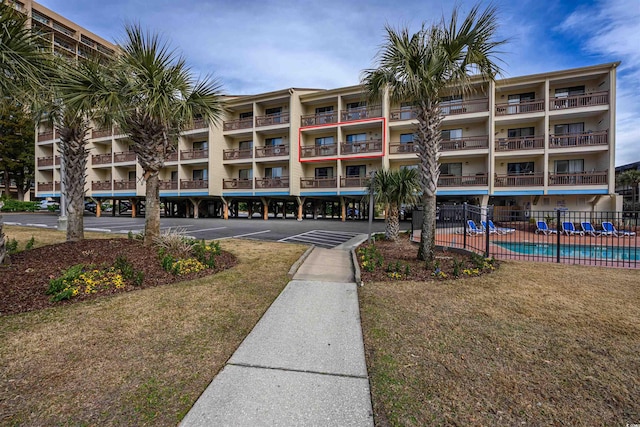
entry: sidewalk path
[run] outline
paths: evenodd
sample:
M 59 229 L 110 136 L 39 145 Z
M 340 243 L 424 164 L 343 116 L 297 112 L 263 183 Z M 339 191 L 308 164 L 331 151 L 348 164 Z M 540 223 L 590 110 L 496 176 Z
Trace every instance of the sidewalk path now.
M 294 277 L 208 387 L 181 423 L 184 427 L 207 426 L 373 426 L 373 418 L 360 322 L 357 294 L 349 250 L 314 248 Z

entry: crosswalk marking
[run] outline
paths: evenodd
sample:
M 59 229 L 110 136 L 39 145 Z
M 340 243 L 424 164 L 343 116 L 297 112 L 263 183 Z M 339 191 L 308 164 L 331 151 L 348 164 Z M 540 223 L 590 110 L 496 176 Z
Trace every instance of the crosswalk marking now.
M 280 242 L 297 242 L 311 244 L 322 247 L 333 248 L 345 242 L 358 235 L 358 233 L 323 230 L 314 230 L 288 237 L 278 240 Z

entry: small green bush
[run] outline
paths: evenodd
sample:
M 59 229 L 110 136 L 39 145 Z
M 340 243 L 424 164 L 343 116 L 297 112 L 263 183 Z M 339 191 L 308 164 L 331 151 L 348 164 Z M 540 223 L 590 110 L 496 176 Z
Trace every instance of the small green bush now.
M 144 273 L 135 269 L 133 265 L 125 256 L 121 255 L 117 257 L 117 258 L 113 266 L 115 270 L 120 272 L 125 280 L 130 282 L 137 286 L 141 286 L 144 279 Z
M 78 264 L 69 268 L 59 277 L 50 280 L 49 287 L 45 293 L 49 295 L 53 295 L 52 301 L 60 301 L 66 299 L 70 299 L 74 294 L 74 290 L 71 284 L 84 272 L 84 265 Z
M 33 247 L 35 243 L 35 239 L 33 235 L 28 241 L 26 244 L 25 249 L 26 250 L 31 250 Z
M 34 212 L 38 210 L 39 206 L 39 202 L 25 201 L 20 201 L 12 199 L 5 199 L 3 205 L 0 209 L 0 211 L 9 212 Z
M 13 239 L 8 239 L 5 245 L 6 250 L 8 254 L 12 255 L 18 252 L 18 243 L 16 239 L 12 238 Z

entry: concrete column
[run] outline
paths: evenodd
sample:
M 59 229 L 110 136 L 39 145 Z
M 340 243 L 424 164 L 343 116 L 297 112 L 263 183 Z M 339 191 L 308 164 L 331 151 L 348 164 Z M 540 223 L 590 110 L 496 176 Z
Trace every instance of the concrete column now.
M 100 199 L 96 199 L 95 201 L 96 205 L 96 216 L 97 218 L 101 217 L 101 201 Z
M 134 218 L 137 216 L 137 207 L 136 200 L 134 199 L 129 199 L 131 206 L 131 217 Z
M 341 215 L 341 221 L 344 222 L 346 221 L 346 206 L 344 197 L 340 197 Z
M 268 220 L 269 202 L 267 198 L 261 198 L 261 200 L 263 207 L 263 220 Z
M 193 206 L 194 218 L 194 219 L 198 219 L 199 217 L 199 206 L 200 200 L 199 200 L 195 198 L 189 198 Z

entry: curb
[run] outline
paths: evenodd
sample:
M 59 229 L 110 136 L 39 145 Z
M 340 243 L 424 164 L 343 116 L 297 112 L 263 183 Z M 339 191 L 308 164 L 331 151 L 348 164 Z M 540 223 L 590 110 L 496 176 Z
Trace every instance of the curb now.
M 288 273 L 289 278 L 293 278 L 299 268 L 315 247 L 315 245 L 311 245 L 299 258 L 291 267 Z
M 361 278 L 361 272 L 357 258 L 357 256 L 355 248 L 353 248 L 349 251 L 351 252 L 351 256 L 354 272 L 354 276 L 355 282 L 357 286 L 363 286 L 363 284 Z

